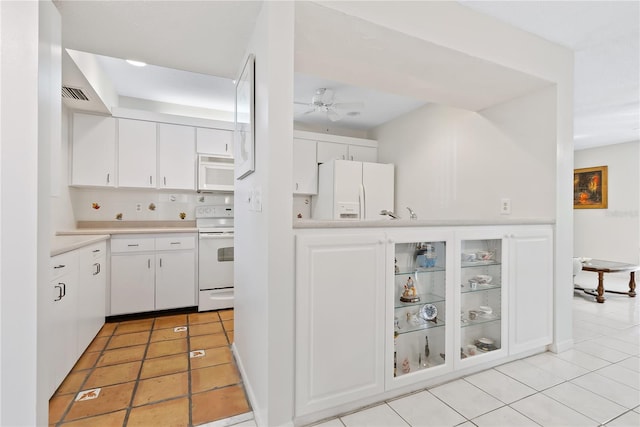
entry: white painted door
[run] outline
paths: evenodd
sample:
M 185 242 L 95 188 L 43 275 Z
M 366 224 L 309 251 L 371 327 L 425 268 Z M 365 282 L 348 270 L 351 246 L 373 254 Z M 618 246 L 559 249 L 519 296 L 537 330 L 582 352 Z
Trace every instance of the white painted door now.
M 545 346 L 552 343 L 553 309 L 553 238 L 552 231 L 550 226 L 515 227 L 508 235 L 509 263 L 509 311 L 510 315 L 509 330 L 509 348 L 510 354 L 515 354 Z
M 232 157 L 233 155 L 233 131 L 220 129 L 200 128 L 196 128 L 197 153 L 202 154 L 208 154 Z
M 118 187 L 124 187 L 147 188 L 155 188 L 156 166 L 156 123 L 138 120 L 122 119 L 118 119 Z
M 91 186 L 114 187 L 116 179 L 115 172 L 116 123 L 115 118 L 88 114 L 75 113 L 73 117 L 72 144 L 72 170 L 71 185 L 82 186 Z
M 385 314 L 385 249 L 383 233 L 356 234 L 332 234 L 298 235 L 296 241 L 296 386 L 295 412 L 298 416 L 326 409 L 380 393 L 384 390 Z
M 111 302 L 111 315 L 151 311 L 155 308 L 155 254 L 133 254 L 112 254 L 111 259 L 111 290 L 110 294 Z
M 167 251 L 156 253 L 156 260 L 155 310 L 159 310 L 183 307 L 195 306 L 196 287 L 195 276 L 195 251 Z
M 158 126 L 158 168 L 157 187 L 163 189 L 174 189 L 195 190 L 196 164 L 195 135 L 194 127 L 160 123 Z
M 77 345 L 78 329 L 76 312 L 78 293 L 78 259 L 77 250 L 52 258 L 51 263 L 56 270 L 57 276 L 52 279 L 47 290 L 49 301 L 49 315 L 48 319 L 49 333 L 47 339 L 47 352 L 49 372 L 48 391 L 52 395 L 73 367 L 79 355 Z
M 348 145 L 348 159 L 354 161 L 370 162 L 374 163 L 377 162 L 377 149 L 378 148 L 374 147 L 355 145 Z
M 383 219 L 384 217 L 380 216 L 380 211 L 385 210 L 394 211 L 394 164 L 386 164 L 363 162 L 362 165 L 362 180 L 364 192 L 364 207 L 361 213 L 361 218 L 368 219 Z
M 78 350 L 79 354 L 83 353 L 101 328 L 105 324 L 106 308 L 106 277 L 107 273 L 106 254 L 106 243 L 104 242 L 80 249 L 80 280 L 78 286 L 78 303 L 77 312 L 78 334 Z
M 293 143 L 293 194 L 317 194 L 318 188 L 318 168 L 316 158 L 316 141 L 294 138 Z

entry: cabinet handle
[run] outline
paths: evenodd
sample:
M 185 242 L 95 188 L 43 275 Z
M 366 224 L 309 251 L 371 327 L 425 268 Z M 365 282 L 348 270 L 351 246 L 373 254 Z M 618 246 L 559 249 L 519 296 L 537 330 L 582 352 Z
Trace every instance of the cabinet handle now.
M 98 263 L 94 263 L 93 266 L 95 267 L 95 271 L 94 271 L 93 275 L 98 275 L 100 272 L 100 264 Z
M 345 155 L 340 156 L 342 157 L 342 160 L 345 160 Z
M 149 179 L 150 185 L 152 185 L 152 176 L 150 176 Z
M 55 285 L 54 287 L 59 289 L 59 293 L 57 298 L 54 299 L 54 302 L 59 301 L 61 300 L 63 295 L 62 294 L 62 285 L 61 287 L 59 283 L 58 285 Z
M 162 267 L 162 258 L 160 258 L 159 261 L 159 266 Z
M 150 259 L 148 259 L 148 269 L 152 268 L 151 267 Z
M 62 285 L 62 294 L 60 298 L 64 297 L 65 295 L 66 297 L 66 284 L 61 282 L 60 284 Z
M 53 267 L 55 268 L 53 269 L 57 269 L 66 267 L 66 265 L 61 264 Z
M 351 155 L 350 158 L 350 160 L 353 160 L 353 155 Z
M 96 253 L 100 252 L 100 249 L 96 249 L 91 252 Z
M 166 176 L 163 177 L 163 182 L 165 186 L 167 185 L 166 178 Z
M 109 182 L 110 184 L 110 173 L 107 173 L 106 181 L 108 185 Z
M 228 152 L 228 144 L 225 144 L 225 152 Z
M 131 247 L 137 247 L 140 245 L 138 244 L 129 244 L 126 246 Z
M 297 183 L 295 185 L 297 191 L 299 188 L 299 184 Z
M 182 243 L 180 242 L 170 242 L 170 245 L 179 245 Z

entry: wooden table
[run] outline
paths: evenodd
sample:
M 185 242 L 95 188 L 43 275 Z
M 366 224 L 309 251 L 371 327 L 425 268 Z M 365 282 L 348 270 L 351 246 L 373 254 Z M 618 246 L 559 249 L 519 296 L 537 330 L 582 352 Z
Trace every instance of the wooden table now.
M 605 303 L 604 292 L 607 292 L 621 294 L 626 294 L 630 297 L 635 297 L 636 295 L 635 289 L 636 285 L 635 280 L 635 272 L 640 270 L 640 265 L 601 260 L 595 259 L 591 259 L 593 260 L 582 262 L 582 271 L 598 272 L 598 285 L 596 290 L 589 290 L 578 286 L 574 286 L 575 289 L 581 290 L 590 295 L 595 296 L 598 303 Z M 605 290 L 604 285 L 604 273 L 616 273 L 618 272 L 630 272 L 629 291 L 625 292 Z

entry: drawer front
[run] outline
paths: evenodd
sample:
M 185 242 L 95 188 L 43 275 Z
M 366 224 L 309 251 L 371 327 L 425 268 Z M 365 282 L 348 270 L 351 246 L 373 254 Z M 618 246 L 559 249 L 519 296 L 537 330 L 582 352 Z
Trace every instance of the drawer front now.
M 66 253 L 55 256 L 50 259 L 50 277 L 52 281 L 71 271 L 78 266 L 78 251 L 71 251 Z
M 101 242 L 85 247 L 84 250 L 90 255 L 92 259 L 98 259 L 98 258 L 106 256 L 106 242 Z
M 160 237 L 156 238 L 156 250 L 179 250 L 194 249 L 196 246 L 196 236 L 174 235 L 176 236 Z
M 132 252 L 155 251 L 155 239 L 151 237 L 147 238 L 136 238 L 111 238 L 111 253 L 125 253 Z

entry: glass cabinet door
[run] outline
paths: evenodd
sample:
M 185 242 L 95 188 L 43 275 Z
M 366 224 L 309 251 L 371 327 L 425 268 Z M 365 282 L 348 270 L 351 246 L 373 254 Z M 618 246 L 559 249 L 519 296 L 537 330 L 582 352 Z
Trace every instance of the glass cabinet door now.
M 412 376 L 444 365 L 447 345 L 445 318 L 447 307 L 446 241 L 412 241 L 410 242 L 395 243 L 391 246 L 395 251 L 393 281 L 393 379 Z
M 489 357 L 479 357 L 493 353 L 497 357 L 505 345 L 505 326 L 503 315 L 506 311 L 504 305 L 503 282 L 502 247 L 502 238 L 492 239 L 462 240 L 460 244 L 460 350 L 459 358 L 465 362 L 471 359 L 485 359 Z

